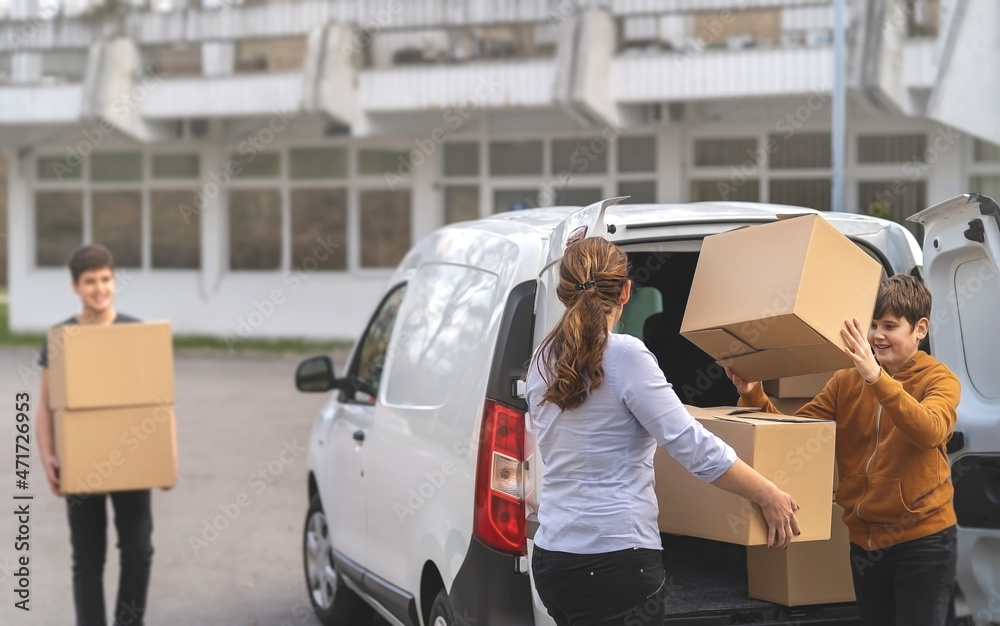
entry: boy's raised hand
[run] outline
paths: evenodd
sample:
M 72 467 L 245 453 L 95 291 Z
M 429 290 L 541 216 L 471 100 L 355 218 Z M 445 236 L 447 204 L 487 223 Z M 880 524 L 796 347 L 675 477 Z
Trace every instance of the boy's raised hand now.
M 856 368 L 867 383 L 874 384 L 878 380 L 881 374 L 881 367 L 875 358 L 873 351 L 867 337 L 867 330 L 862 328 L 859 320 L 855 318 L 851 320 L 845 320 L 845 328 L 841 332 L 847 346 L 843 349 L 846 355 L 852 359 Z
M 739 393 L 742 395 L 749 393 L 757 385 L 759 381 L 747 382 L 736 374 L 728 367 L 724 367 L 725 372 L 736 387 Z

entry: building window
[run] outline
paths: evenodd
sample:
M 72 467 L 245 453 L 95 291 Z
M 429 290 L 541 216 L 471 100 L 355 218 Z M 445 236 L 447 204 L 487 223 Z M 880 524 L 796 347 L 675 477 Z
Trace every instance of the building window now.
M 281 154 L 275 151 L 270 152 L 252 152 L 247 154 L 239 153 L 232 154 L 229 169 L 233 171 L 233 178 L 278 178 L 281 174 Z
M 242 72 L 290 71 L 302 68 L 307 48 L 307 40 L 305 36 L 265 39 L 252 39 L 236 41 L 235 72 Z
M 44 156 L 38 158 L 36 162 L 36 179 L 41 180 L 49 181 L 80 180 L 82 177 L 82 158 L 78 157 L 72 160 L 65 157 L 60 157 L 56 156 L 50 157 Z
M 478 219 L 480 215 L 479 187 L 475 185 L 456 185 L 444 187 L 445 205 L 445 224 Z
M 617 140 L 618 148 L 618 171 L 622 173 L 639 172 L 656 172 L 656 137 L 621 137 Z
M 797 169 L 830 168 L 832 159 L 831 150 L 831 138 L 829 133 L 796 133 L 789 137 L 782 135 L 771 135 L 769 139 L 769 165 L 771 169 Z
M 113 254 L 116 266 L 123 267 L 142 267 L 141 191 L 96 191 L 91 194 L 92 210 L 92 241 L 105 245 Z
M 860 212 L 891 219 L 913 229 L 911 224 L 905 221 L 907 217 L 912 215 L 926 207 L 926 181 L 914 181 L 904 182 L 896 179 L 895 181 L 867 181 L 859 183 L 858 188 L 859 208 Z
M 191 191 L 167 190 L 153 190 L 150 195 L 151 207 L 152 267 L 163 269 L 198 269 L 200 265 L 200 212 L 193 205 Z
M 231 190 L 229 196 L 229 265 L 231 270 L 272 270 L 279 269 L 281 261 L 281 196 L 279 190 L 267 189 Z
M 539 193 L 538 189 L 499 189 L 493 191 L 493 213 L 501 213 L 511 211 L 538 207 L 538 197 Z
M 376 268 L 395 267 L 402 259 L 411 246 L 411 192 L 407 189 L 393 191 L 385 190 L 362 190 L 360 194 L 361 266 L 365 268 Z
M 909 134 L 907 135 L 864 135 L 858 136 L 858 163 L 904 163 L 914 161 L 923 162 L 927 138 L 925 134 Z
M 694 141 L 695 165 L 701 167 L 740 165 L 747 161 L 755 159 L 755 152 L 757 145 L 757 140 L 752 138 L 744 139 L 699 139 Z
M 625 204 L 633 204 L 656 203 L 656 183 L 653 181 L 623 181 L 618 184 L 618 196 L 630 196 L 625 200 L 621 202 Z
M 747 179 L 735 180 L 728 179 L 724 180 L 691 180 L 690 185 L 690 202 L 715 201 L 737 201 L 758 202 L 760 195 L 760 184 L 758 179 Z
M 95 153 L 90 158 L 90 180 L 97 182 L 140 182 L 143 178 L 143 167 L 142 154 L 138 152 L 113 152 L 109 153 Z
M 36 265 L 40 267 L 61 267 L 67 263 L 72 252 L 83 243 L 83 196 L 81 192 L 67 192 L 47 191 L 35 193 L 36 230 Z
M 974 145 L 974 161 L 979 162 L 1000 162 L 1000 145 L 993 144 L 976 138 Z
M 538 175 L 543 173 L 543 144 L 541 140 L 530 140 L 528 141 L 496 141 L 490 143 L 490 175 L 497 176 Z
M 583 139 L 553 140 L 551 152 L 551 173 L 558 174 L 565 172 L 574 175 L 583 175 L 605 173 L 607 169 L 607 162 L 608 142 L 602 137 Z
M 157 179 L 185 179 L 198 178 L 200 174 L 200 156 L 196 153 L 188 154 L 161 154 L 152 156 L 152 178 Z
M 603 188 L 578 188 L 574 189 L 563 189 L 555 199 L 555 204 L 559 205 L 576 206 L 584 207 L 599 201 L 603 199 Z
M 333 270 L 342 271 L 347 269 L 347 189 L 294 189 L 291 193 L 291 261 L 293 268 L 306 271 L 321 270 Z
M 1000 175 L 974 176 L 970 178 L 970 191 L 996 199 L 1000 198 Z
M 348 177 L 348 154 L 346 148 L 302 148 L 290 150 L 289 158 L 290 168 L 290 179 L 297 180 L 344 179 Z
M 831 209 L 831 180 L 827 178 L 822 179 L 797 179 L 779 180 L 773 179 L 769 181 L 769 198 L 771 203 L 796 206 L 826 211 Z
M 480 171 L 479 162 L 479 144 L 474 142 L 457 142 L 444 144 L 444 176 L 478 176 Z
M 358 170 L 361 175 L 381 175 L 394 173 L 402 176 L 417 164 L 411 164 L 410 149 L 393 148 L 395 149 L 359 149 L 358 154 Z
M 703 42 L 709 48 L 727 49 L 756 47 L 760 45 L 774 46 L 780 43 L 782 11 L 773 9 L 761 10 L 741 10 L 728 12 L 728 20 L 718 11 L 699 12 L 695 14 L 690 35 L 692 39 Z

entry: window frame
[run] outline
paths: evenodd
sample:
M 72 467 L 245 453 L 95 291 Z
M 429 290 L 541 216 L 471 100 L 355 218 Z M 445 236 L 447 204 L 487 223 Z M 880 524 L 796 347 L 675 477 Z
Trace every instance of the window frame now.
M 388 345 L 382 363 L 382 374 L 386 369 L 386 364 L 392 352 L 391 346 L 396 329 L 396 321 L 405 304 L 408 281 L 403 281 L 391 286 L 381 299 L 366 323 L 364 332 L 360 336 L 356 345 L 352 352 L 349 364 L 345 371 L 344 376 L 350 383 L 350 389 L 340 391 L 339 401 L 343 404 L 352 404 L 364 406 L 373 406 L 380 400 L 379 396 L 382 392 L 381 377 L 378 388 L 373 395 L 359 388 L 357 375 L 363 349 L 373 325 L 392 298 L 402 291 L 397 309 L 394 315 L 392 332 L 390 332 Z M 372 401 L 356 399 L 357 392 L 362 392 L 372 397 Z

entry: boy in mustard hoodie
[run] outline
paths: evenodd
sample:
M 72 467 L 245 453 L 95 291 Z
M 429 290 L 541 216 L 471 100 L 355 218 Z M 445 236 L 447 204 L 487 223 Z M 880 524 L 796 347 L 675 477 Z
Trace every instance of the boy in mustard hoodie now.
M 953 506 L 953 486 L 945 447 L 953 432 L 960 395 L 960 380 L 944 365 L 917 347 L 928 333 L 931 304 L 931 293 L 914 277 L 899 274 L 881 282 L 870 329 L 865 333 L 857 319 L 844 322 L 845 351 L 856 367 L 838 371 L 815 398 L 799 410 L 796 415 L 836 421 L 836 458 L 840 479 L 835 501 L 842 507 L 851 542 L 850 553 L 855 591 L 864 626 L 944 626 L 949 618 L 956 570 L 956 516 Z M 757 382 L 746 382 L 727 368 L 727 373 L 740 393 L 740 406 L 760 406 L 765 411 L 779 413 Z

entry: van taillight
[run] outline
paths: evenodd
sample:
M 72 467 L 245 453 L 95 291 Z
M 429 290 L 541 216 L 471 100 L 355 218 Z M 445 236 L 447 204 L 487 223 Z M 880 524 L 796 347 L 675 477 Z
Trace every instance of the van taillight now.
M 515 555 L 526 555 L 525 518 L 525 489 L 531 490 L 531 486 L 525 484 L 524 453 L 525 416 L 523 412 L 491 400 L 486 400 L 479 445 L 475 497 L 475 514 L 474 535 L 486 545 L 498 551 Z

